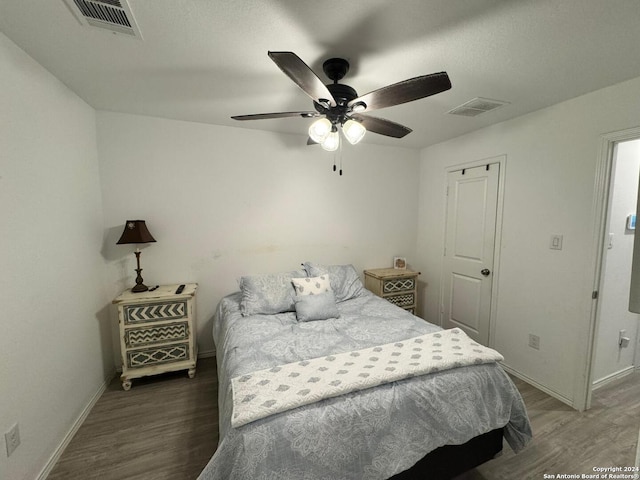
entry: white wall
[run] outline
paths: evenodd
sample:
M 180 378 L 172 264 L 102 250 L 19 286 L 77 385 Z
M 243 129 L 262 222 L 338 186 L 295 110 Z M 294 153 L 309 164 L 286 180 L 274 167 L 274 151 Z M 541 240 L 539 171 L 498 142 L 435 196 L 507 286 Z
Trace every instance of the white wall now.
M 282 135 L 241 128 L 234 128 L 99 111 L 97 117 L 100 172 L 107 237 L 103 251 L 109 260 L 109 288 L 113 296 L 134 284 L 135 259 L 132 246 L 116 245 L 126 219 L 144 219 L 157 242 L 144 247 L 141 258 L 145 285 L 198 282 L 198 342 L 201 353 L 214 350 L 211 333 L 215 307 L 222 297 L 237 290 L 237 280 L 241 275 L 297 269 L 306 260 L 324 263 L 353 263 L 358 270 L 390 266 L 394 255 L 405 255 L 410 263 L 414 260 L 418 193 L 418 151 L 360 144 L 356 147 L 345 147 L 342 177 L 332 171 L 333 155 L 315 146 L 306 146 L 306 136 Z
M 640 78 L 638 78 L 424 149 L 421 153 L 421 170 L 418 242 L 418 265 L 429 285 L 422 300 L 426 303 L 425 317 L 430 321 L 439 322 L 440 281 L 444 220 L 444 173 L 446 167 L 505 154 L 506 160 L 503 225 L 498 278 L 495 346 L 505 357 L 506 365 L 572 404 L 585 390 L 588 341 L 595 265 L 594 184 L 602 134 L 637 126 L 640 122 Z M 564 250 L 549 250 L 549 241 L 552 234 L 564 234 Z M 540 336 L 540 351 L 528 347 L 529 332 Z
M 95 111 L 0 33 L 0 205 L 3 232 L 0 236 L 0 297 L 3 308 L 0 341 L 0 478 L 10 480 L 36 478 L 84 408 L 103 385 L 106 377 L 112 371 L 110 335 L 103 282 L 105 263 L 100 254 L 103 228 L 96 145 Z M 20 426 L 21 445 L 10 457 L 5 456 L 4 434 L 16 421 Z
M 631 271 L 635 231 L 626 229 L 627 216 L 636 211 L 638 180 L 640 172 L 640 140 L 619 143 L 612 170 L 613 186 L 610 199 L 607 232 L 613 234 L 612 248 L 605 251 L 602 286 L 600 290 L 600 299 L 598 308 L 599 326 L 593 377 L 594 383 L 598 383 L 633 366 L 637 332 L 640 315 L 628 311 Z M 619 347 L 619 332 L 622 328 L 626 331 L 631 343 L 625 348 Z

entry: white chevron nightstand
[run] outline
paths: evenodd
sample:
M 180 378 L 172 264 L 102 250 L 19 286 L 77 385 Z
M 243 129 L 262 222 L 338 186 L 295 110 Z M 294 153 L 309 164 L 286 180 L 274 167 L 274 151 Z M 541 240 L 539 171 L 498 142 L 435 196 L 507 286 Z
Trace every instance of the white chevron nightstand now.
M 415 315 L 417 306 L 417 278 L 420 272 L 404 269 L 382 268 L 380 269 L 369 269 L 364 271 L 365 277 L 365 288 L 377 295 L 402 308 L 410 312 Z
M 117 305 L 121 347 L 122 369 L 121 381 L 124 390 L 130 390 L 132 383 L 132 379 L 172 371 L 187 370 L 190 378 L 195 375 L 197 356 L 196 331 L 196 309 L 195 300 L 197 284 L 185 284 L 181 293 L 176 293 L 179 284 L 160 286 L 152 291 L 137 293 L 126 290 L 111 302 Z

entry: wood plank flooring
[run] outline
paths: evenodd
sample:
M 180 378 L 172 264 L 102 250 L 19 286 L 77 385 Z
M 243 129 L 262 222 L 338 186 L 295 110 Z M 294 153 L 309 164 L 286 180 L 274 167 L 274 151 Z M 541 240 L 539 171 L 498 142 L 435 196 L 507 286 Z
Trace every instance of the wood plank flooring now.
M 48 480 L 126 480 L 194 480 L 215 451 L 218 437 L 217 383 L 215 358 L 199 359 L 196 377 L 191 379 L 183 372 L 136 380 L 130 392 L 122 391 L 118 378 L 114 380 L 97 403 L 49 476 Z M 591 410 L 580 413 L 518 379 L 513 379 L 525 400 L 534 431 L 534 441 L 517 456 L 507 446 L 501 456 L 460 477 L 455 480 L 517 480 L 542 479 L 544 474 L 573 474 L 592 473 L 593 466 L 633 466 L 640 425 L 640 372 L 594 392 Z
M 124 392 L 118 377 L 113 380 L 87 417 L 50 474 L 47 480 L 126 480 L 168 480 L 195 479 L 210 459 L 217 446 L 218 437 L 217 379 L 215 358 L 198 359 L 196 377 L 189 379 L 186 372 L 176 372 L 134 380 L 130 391 Z
M 593 467 L 624 466 L 634 466 L 640 425 L 640 373 L 636 373 L 593 392 L 591 409 L 582 413 L 575 410 L 518 379 L 513 379 L 524 399 L 532 425 L 534 440 L 522 452 L 516 455 L 506 445 L 501 456 L 456 479 L 461 480 L 493 480 L 542 479 L 545 475 L 572 474 L 576 475 L 594 474 Z

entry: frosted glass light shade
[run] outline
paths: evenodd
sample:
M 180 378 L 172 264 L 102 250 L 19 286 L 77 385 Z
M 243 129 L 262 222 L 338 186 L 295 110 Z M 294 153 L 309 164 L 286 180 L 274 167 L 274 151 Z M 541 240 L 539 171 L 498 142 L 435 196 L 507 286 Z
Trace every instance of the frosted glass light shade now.
M 361 141 L 364 136 L 366 132 L 366 128 L 361 124 L 353 120 L 349 119 L 344 123 L 343 128 L 343 134 L 350 144 L 354 145 Z
M 334 151 L 338 149 L 340 141 L 339 133 L 338 133 L 337 128 L 335 131 L 331 131 L 324 141 L 321 144 L 322 148 L 327 151 Z
M 330 121 L 325 117 L 317 120 L 310 125 L 308 132 L 310 138 L 314 141 L 318 143 L 322 144 L 329 135 L 332 129 L 332 125 Z

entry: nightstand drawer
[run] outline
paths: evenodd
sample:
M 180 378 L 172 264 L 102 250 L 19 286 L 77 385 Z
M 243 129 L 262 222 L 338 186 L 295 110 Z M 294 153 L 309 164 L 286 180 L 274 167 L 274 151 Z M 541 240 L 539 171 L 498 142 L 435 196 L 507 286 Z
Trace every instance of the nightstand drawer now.
M 395 295 L 385 296 L 384 298 L 391 303 L 395 305 L 403 308 L 413 306 L 415 303 L 415 296 L 413 292 L 411 293 L 403 294 L 399 295 Z
M 123 308 L 124 323 L 128 325 L 135 324 L 146 323 L 164 320 L 175 320 L 187 317 L 187 301 L 172 301 L 168 302 L 162 302 L 145 304 L 129 305 L 125 305 Z
M 126 352 L 127 368 L 136 368 L 180 361 L 189 360 L 189 343 L 182 343 L 180 344 L 174 344 L 161 347 L 136 350 L 131 350 Z
M 410 312 L 415 315 L 417 303 L 417 278 L 420 272 L 409 270 L 388 268 L 384 269 L 369 269 L 364 271 L 365 277 L 365 288 L 393 304 Z
M 415 278 L 396 278 L 396 279 L 383 280 L 383 294 L 386 294 L 404 291 L 409 291 L 414 290 L 415 286 Z
M 173 341 L 177 341 L 188 340 L 189 336 L 189 330 L 188 321 L 176 323 L 159 325 L 148 327 L 141 327 L 126 329 L 124 333 L 124 340 L 127 347 L 137 347 Z

